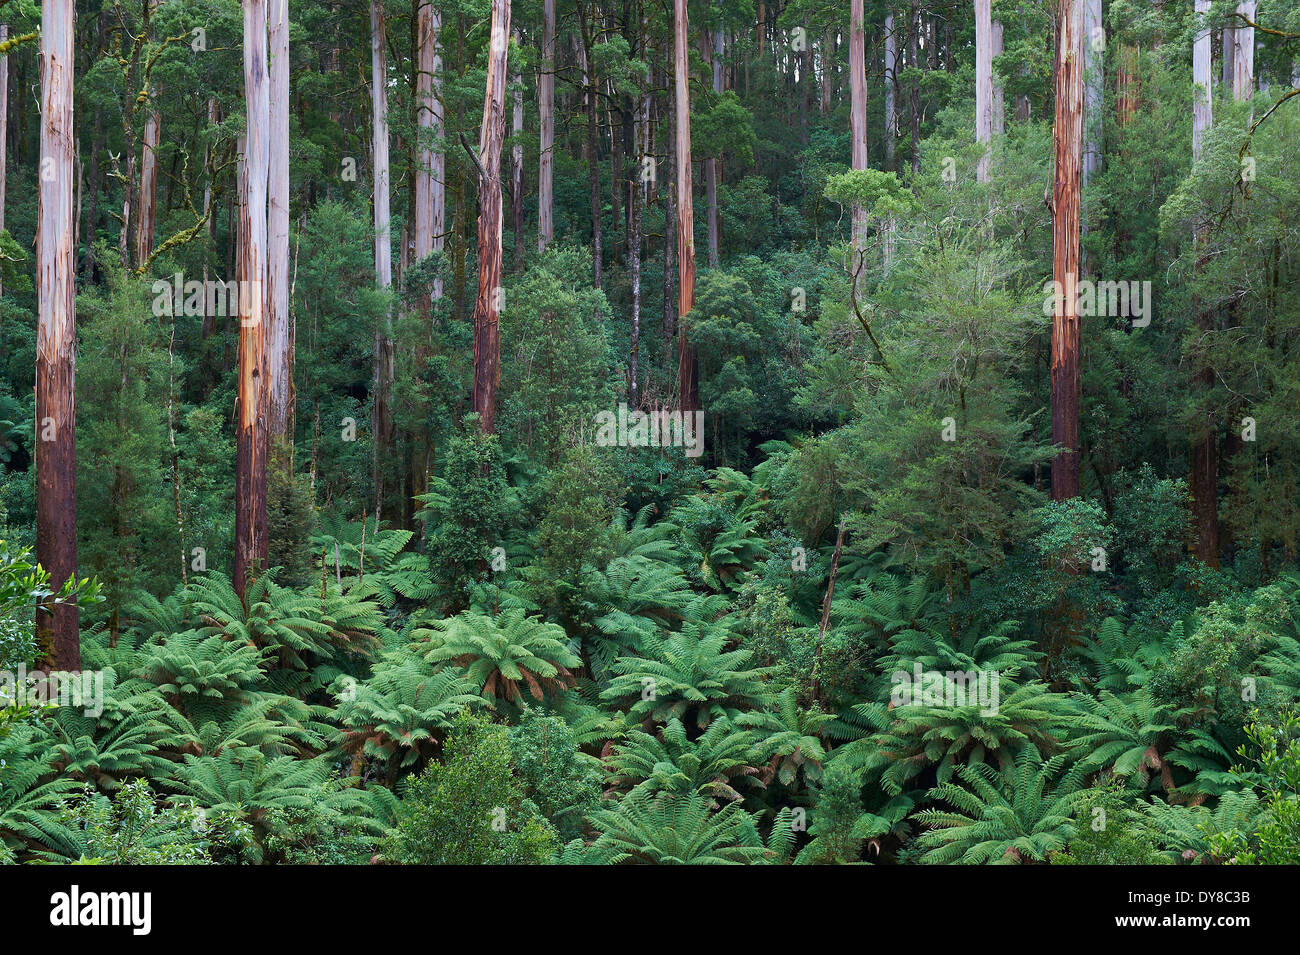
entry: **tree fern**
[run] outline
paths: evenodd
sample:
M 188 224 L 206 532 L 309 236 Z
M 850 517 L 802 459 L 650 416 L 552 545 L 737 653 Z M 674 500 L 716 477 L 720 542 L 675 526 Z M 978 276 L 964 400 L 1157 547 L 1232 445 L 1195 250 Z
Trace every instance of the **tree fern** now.
M 778 699 L 775 710 L 766 710 L 743 714 L 737 717 L 737 726 L 753 729 L 755 738 L 754 751 L 757 758 L 768 763 L 762 777 L 767 784 L 775 780 L 786 786 L 794 786 L 801 774 L 808 782 L 816 783 L 821 777 L 826 751 L 822 742 L 823 727 L 834 718 L 815 708 L 808 709 L 798 706 L 795 688 L 785 689 Z
M 435 665 L 453 664 L 462 669 L 470 681 L 490 700 L 520 700 L 520 684 L 524 684 L 536 701 L 544 700 L 546 689 L 555 692 L 570 686 L 573 680 L 571 669 L 579 665 L 580 660 L 568 647 L 566 634 L 559 626 L 527 617 L 522 611 L 508 610 L 492 618 L 470 610 L 448 620 L 437 621 L 430 628 L 417 630 L 414 635 L 416 640 L 427 644 L 425 658 Z
M 692 742 L 680 721 L 675 719 L 664 726 L 660 737 L 633 730 L 607 760 L 613 786 L 654 792 L 693 793 L 705 796 L 713 801 L 742 799 L 735 786 L 739 780 L 757 775 L 757 770 L 752 764 L 752 734 L 738 731 L 725 720 L 714 721 L 702 736 Z
M 618 701 L 628 707 L 629 716 L 634 720 L 650 719 L 665 723 L 675 717 L 703 729 L 722 716 L 733 720 L 738 713 L 765 705 L 771 694 L 764 680 L 774 672 L 772 667 L 751 667 L 752 650 L 728 648 L 733 635 L 722 625 L 687 620 L 680 632 L 647 638 L 643 654 L 620 657 L 611 665 L 615 675 L 601 697 L 609 701 Z
M 397 769 L 418 768 L 424 764 L 450 728 L 456 716 L 464 710 L 484 704 L 478 688 L 458 672 L 450 670 L 438 672 L 417 652 L 405 648 L 388 654 L 374 669 L 370 677 L 362 683 L 346 682 L 335 691 L 340 695 L 336 718 L 341 728 L 335 738 L 342 750 L 354 756 L 363 754 L 380 760 L 389 767 L 390 783 Z
M 586 850 L 567 852 L 561 859 L 566 862 L 582 861 L 588 864 L 722 865 L 727 864 L 751 864 L 763 860 L 768 851 L 759 834 L 753 818 L 736 803 L 729 803 L 715 813 L 705 798 L 695 794 L 652 793 L 643 790 L 630 794 L 615 807 L 600 810 L 589 819 L 599 836 Z
M 926 864 L 1014 864 L 1029 861 L 1046 861 L 1050 853 L 1064 848 L 1076 832 L 1075 809 L 1080 802 L 1083 773 L 1076 767 L 1062 773 L 1069 757 L 1061 753 L 1045 761 L 1033 746 L 1023 749 L 1010 778 L 981 763 L 961 767 L 955 781 L 941 784 L 930 791 L 928 798 L 948 804 L 952 809 L 931 808 L 918 813 L 915 819 L 927 829 L 916 838 L 917 846 L 923 851 L 919 861 Z

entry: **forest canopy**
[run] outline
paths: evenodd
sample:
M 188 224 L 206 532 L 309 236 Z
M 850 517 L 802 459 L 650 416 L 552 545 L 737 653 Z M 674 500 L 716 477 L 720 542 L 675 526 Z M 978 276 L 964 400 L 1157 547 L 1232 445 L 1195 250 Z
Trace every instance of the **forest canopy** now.
M 1247 865 L 1300 863 L 1300 308 L 1290 274 L 1300 237 L 1300 2 L 1215 0 L 50 0 L 0 3 L 0 862 L 142 864 L 776 864 Z

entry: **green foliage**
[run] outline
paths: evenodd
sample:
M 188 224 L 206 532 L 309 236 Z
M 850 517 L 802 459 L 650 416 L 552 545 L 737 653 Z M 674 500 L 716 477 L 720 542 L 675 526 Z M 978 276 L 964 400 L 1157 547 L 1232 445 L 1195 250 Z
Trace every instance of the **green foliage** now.
M 537 571 L 536 591 L 542 603 L 554 606 L 562 617 L 571 619 L 578 614 L 577 597 L 591 568 L 602 568 L 613 558 L 612 529 L 617 506 L 621 498 L 614 473 L 607 462 L 587 448 L 579 445 L 566 450 L 557 466 L 550 471 L 542 485 L 544 508 L 537 530 L 537 543 L 541 555 L 535 566 Z
M 917 821 L 927 828 L 916 839 L 921 863 L 1006 864 L 1047 861 L 1050 854 L 1065 847 L 1077 835 L 1076 812 L 1082 801 L 1077 767 L 1061 775 L 1068 759 L 1062 754 L 1044 760 L 1033 746 L 1024 749 L 1010 777 L 1000 775 L 985 765 L 964 766 L 958 773 L 959 782 L 944 783 L 932 790 L 929 797 L 953 808 L 948 809 L 927 809 L 917 814 Z
M 437 668 L 449 664 L 460 669 L 472 685 L 480 689 L 485 699 L 493 702 L 521 700 L 521 683 L 535 700 L 542 701 L 546 691 L 560 692 L 571 682 L 570 670 L 581 662 L 568 648 L 564 631 L 558 626 L 528 618 L 522 610 L 508 610 L 494 618 L 470 611 L 450 619 L 434 622 L 431 628 L 415 630 L 413 637 L 426 645 L 425 658 Z
M 212 855 L 214 847 L 236 852 L 251 836 L 247 825 L 237 821 L 228 813 L 208 815 L 184 804 L 173 807 L 160 806 L 146 781 L 140 779 L 124 784 L 111 801 L 89 789 L 62 809 L 64 826 L 76 836 L 78 854 L 74 861 L 79 864 L 141 865 L 204 865 L 213 863 Z
M 581 436 L 584 423 L 590 428 L 596 411 L 613 406 L 612 355 L 604 318 L 610 309 L 602 291 L 590 287 L 590 257 L 584 250 L 554 245 L 519 279 L 506 287 L 502 326 L 503 340 L 517 343 L 502 354 L 501 428 L 513 439 L 511 443 L 552 464 L 566 446 Z
M 1243 745 L 1238 755 L 1254 760 L 1255 769 L 1234 771 L 1239 778 L 1261 794 L 1259 815 L 1248 825 L 1210 833 L 1214 855 L 1233 864 L 1293 865 L 1300 861 L 1300 713 L 1291 708 L 1275 721 L 1254 721 L 1245 729 L 1251 748 Z
M 489 572 L 490 549 L 502 545 L 512 503 L 510 490 L 506 482 L 500 444 L 497 436 L 480 434 L 475 417 L 466 417 L 462 432 L 452 439 L 445 453 L 443 475 L 430 481 L 430 493 L 416 497 L 423 507 L 418 516 L 428 524 L 430 564 L 435 578 L 442 586 L 449 609 L 455 612 L 466 608 L 468 584 Z
M 0 670 L 13 673 L 19 666 L 33 663 L 37 655 L 35 624 L 38 604 L 55 605 L 73 601 L 88 605 L 100 601 L 98 581 L 72 577 L 56 590 L 52 587 L 49 573 L 32 561 L 31 547 L 14 547 L 0 538 Z M 0 713 L 9 713 L 7 707 L 0 701 Z
M 772 673 L 771 668 L 751 666 L 752 650 L 727 648 L 733 638 L 726 626 L 700 619 L 708 603 L 698 600 L 693 602 L 680 632 L 645 638 L 643 654 L 620 657 L 612 666 L 614 676 L 601 698 L 626 705 L 629 719 L 665 723 L 674 718 L 703 729 L 718 718 L 734 719 L 738 713 L 763 705 L 772 697 L 764 679 Z
M 861 786 L 855 775 L 837 764 L 829 769 L 820 784 L 808 828 L 811 839 L 797 857 L 798 864 L 852 864 L 860 861 L 864 840 L 885 834 L 889 827 L 887 820 L 881 816 L 864 811 L 861 800 Z M 886 814 L 891 815 L 892 807 L 887 807 Z M 910 801 L 902 800 L 903 805 L 910 806 Z
M 562 862 L 590 864 L 716 865 L 721 864 L 750 864 L 762 861 L 767 853 L 752 817 L 736 803 L 730 803 L 715 813 L 707 800 L 695 794 L 678 795 L 641 790 L 630 794 L 614 808 L 601 809 L 590 820 L 599 834 L 589 847 L 580 847 L 571 843 L 566 849 Z
M 755 758 L 754 734 L 737 728 L 724 719 L 713 722 L 703 734 L 692 741 L 682 723 L 673 718 L 658 736 L 636 730 L 630 731 L 624 741 L 616 747 L 607 761 L 611 773 L 610 784 L 616 787 L 628 787 L 633 794 L 640 791 L 703 795 L 710 798 L 714 805 L 723 800 L 737 801 L 743 798 L 737 788 L 749 777 L 757 776 L 758 771 L 751 763 Z
M 561 718 L 532 707 L 524 707 L 518 724 L 510 729 L 510 742 L 513 765 L 527 795 L 556 830 L 560 840 L 567 841 L 582 836 L 586 818 L 599 807 L 603 795 L 599 762 L 578 749 L 578 741 L 572 728 Z
M 1050 862 L 1054 865 L 1154 865 L 1167 861 L 1157 851 L 1155 838 L 1143 821 L 1142 814 L 1125 800 L 1123 794 L 1113 785 L 1102 784 L 1081 794 L 1076 810 L 1077 834 L 1062 851 L 1051 853 Z
M 513 773 L 508 730 L 464 715 L 456 722 L 447 744 L 445 759 L 412 778 L 405 789 L 395 826 L 386 834 L 381 850 L 384 857 L 400 864 L 541 864 L 549 862 L 559 848 L 556 832 L 527 797 Z
M 369 677 L 362 684 L 348 676 L 341 677 L 335 690 L 340 702 L 334 715 L 341 727 L 340 743 L 345 752 L 383 760 L 390 783 L 396 778 L 397 770 L 423 766 L 461 712 L 483 704 L 478 687 L 456 671 L 435 672 L 422 654 L 404 647 L 392 651 L 375 664 Z
M 238 318 L 163 309 L 173 279 L 235 280 L 244 110 L 238 11 L 232 3 L 115 6 L 106 42 L 77 59 L 76 424 L 78 573 L 98 575 L 57 589 L 35 562 L 38 325 L 35 240 L 40 158 L 32 97 L 10 97 L 9 190 L 0 242 L 0 605 L 0 677 L 36 663 L 37 603 L 78 600 L 91 701 L 20 699 L 14 678 L 0 686 L 0 862 L 257 863 L 1249 864 L 1297 862 L 1297 706 L 1300 702 L 1300 377 L 1295 264 L 1300 258 L 1300 113 L 1275 106 L 1293 83 L 1294 2 L 1261 8 L 1254 99 L 1238 103 L 1215 78 L 1214 122 L 1193 162 L 1188 47 L 1198 28 L 1190 5 L 1109 0 L 1104 75 L 1142 91 L 1131 114 L 1108 102 L 1091 128 L 1104 152 L 1083 196 L 1082 267 L 1097 282 L 1150 283 L 1146 307 L 1081 316 L 1078 496 L 1049 503 L 1056 355 L 1044 283 L 1053 277 L 1053 5 L 997 0 L 1004 123 L 987 145 L 974 135 L 974 6 L 921 4 L 915 57 L 908 10 L 892 5 L 904 63 L 891 82 L 898 128 L 885 129 L 881 83 L 869 82 L 868 169 L 851 168 L 843 3 L 769 3 L 756 36 L 753 4 L 694 5 L 687 37 L 696 255 L 693 305 L 679 315 L 672 134 L 672 17 L 664 6 L 561 5 L 552 241 L 537 252 L 536 112 L 505 143 L 524 152 L 524 179 L 506 188 L 495 434 L 483 435 L 473 407 L 479 179 L 474 157 L 488 60 L 487 4 L 440 2 L 439 137 L 420 125 L 412 7 L 388 11 L 391 223 L 376 243 L 368 125 L 370 53 L 365 5 L 294 3 L 291 75 L 291 432 L 268 449 L 268 571 L 239 594 L 233 584 Z M 597 414 L 678 406 L 679 341 L 697 360 L 701 449 L 598 446 Z M 509 90 L 532 104 L 543 69 L 535 4 L 516 4 Z M 446 200 L 434 250 L 413 261 L 424 148 L 441 158 Z M 161 116 L 153 259 L 137 262 L 146 117 Z M 38 8 L 17 0 L 8 10 L 11 80 L 34 84 Z M 993 699 L 905 699 L 896 692 L 919 669 L 923 678 L 976 673 Z M 879 79 L 885 3 L 867 4 L 868 72 Z M 1217 496 L 1218 552 L 1211 545 L 1201 474 Z M 393 285 L 379 287 L 375 253 L 392 254 Z M 382 384 L 394 428 L 376 443 Z M 374 348 L 393 343 L 392 382 Z M 189 47 L 196 10 L 209 46 Z
M 315 523 L 313 493 L 308 475 L 294 473 L 292 455 L 287 447 L 278 444 L 273 449 L 268 462 L 267 498 L 269 547 L 268 552 L 268 566 L 280 568 L 278 577 L 282 584 L 294 587 L 304 586 L 311 579 L 313 556 L 309 543 Z

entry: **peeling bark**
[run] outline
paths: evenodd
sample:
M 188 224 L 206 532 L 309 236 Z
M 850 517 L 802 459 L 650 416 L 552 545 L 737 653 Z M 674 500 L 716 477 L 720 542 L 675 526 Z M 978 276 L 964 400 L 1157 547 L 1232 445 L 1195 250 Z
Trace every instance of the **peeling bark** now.
M 1077 298 L 1080 264 L 1080 227 L 1081 209 L 1083 74 L 1080 43 L 1083 17 L 1082 0 L 1061 0 L 1058 13 L 1055 82 L 1053 225 L 1053 276 L 1062 292 L 1053 316 L 1051 365 L 1052 440 L 1059 449 L 1051 470 L 1053 500 L 1060 501 L 1078 496 L 1080 487 L 1079 457 L 1080 329 Z
M 243 239 L 238 271 L 241 291 L 239 302 L 240 317 L 236 431 L 237 450 L 235 588 L 242 598 L 247 581 L 265 569 L 268 549 L 266 491 L 268 439 L 269 378 L 266 342 L 267 332 L 269 139 L 270 125 L 266 0 L 243 0 L 245 100 L 247 123 L 243 197 L 240 208 L 240 227 Z
M 75 172 L 74 127 L 74 5 L 71 0 L 43 0 L 40 48 L 41 90 L 40 154 L 52 174 L 39 176 L 36 269 L 38 308 L 36 375 L 36 558 L 51 577 L 52 588 L 57 589 L 77 570 L 75 404 L 75 288 L 73 187 Z M 79 616 L 77 606 L 45 604 L 37 613 L 38 642 L 49 669 L 80 670 Z
M 269 306 L 267 340 L 269 367 L 269 433 L 273 440 L 293 440 L 288 431 L 292 385 L 291 376 L 292 361 L 289 310 L 289 106 L 290 84 L 288 0 L 269 0 L 269 38 L 270 54 L 269 83 L 269 149 L 268 222 Z
M 474 410 L 478 413 L 482 434 L 494 433 L 495 400 L 500 371 L 500 336 L 499 321 L 502 298 L 502 233 L 503 209 L 500 171 L 505 129 L 505 100 L 507 80 L 510 21 L 510 0 L 493 0 L 489 57 L 479 149 L 480 196 L 478 225 L 479 281 L 473 317 L 474 343 Z

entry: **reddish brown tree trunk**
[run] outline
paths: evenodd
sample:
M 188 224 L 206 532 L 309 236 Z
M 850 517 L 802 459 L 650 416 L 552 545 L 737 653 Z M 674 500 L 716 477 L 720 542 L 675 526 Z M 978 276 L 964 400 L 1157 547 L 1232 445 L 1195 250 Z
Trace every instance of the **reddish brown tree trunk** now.
M 693 411 L 699 409 L 697 359 L 688 337 L 687 316 L 694 306 L 695 265 L 690 127 L 688 18 L 686 0 L 674 0 L 676 149 L 677 192 L 676 197 L 676 224 L 679 279 L 678 302 L 678 394 L 681 411 Z
M 1079 456 L 1080 351 L 1081 341 L 1078 308 L 1078 287 L 1080 263 L 1080 198 L 1082 167 L 1083 72 L 1081 58 L 1082 0 L 1060 0 L 1057 25 L 1057 46 L 1055 68 L 1053 275 L 1059 293 L 1053 315 L 1051 368 L 1052 440 L 1059 450 L 1052 467 L 1052 496 L 1057 502 L 1078 496 L 1080 487 Z
M 479 415 L 481 431 L 486 434 L 494 433 L 495 396 L 499 380 L 500 342 L 499 320 L 502 298 L 502 232 L 503 210 L 500 171 L 505 128 L 505 99 L 507 80 L 510 0 L 493 0 L 488 69 L 479 148 L 480 180 L 480 209 L 478 222 L 479 282 L 473 318 L 474 340 L 474 409 Z
M 37 516 L 36 555 L 56 589 L 76 573 L 75 334 L 75 274 L 73 241 L 74 125 L 74 5 L 72 0 L 42 0 L 41 61 L 41 108 L 40 155 L 44 161 L 39 181 L 36 250 L 38 309 L 36 376 L 36 430 Z M 50 669 L 80 670 L 78 609 L 68 604 L 38 610 L 37 626 L 41 650 Z
M 242 247 L 239 265 L 240 317 L 236 431 L 237 444 L 235 588 L 242 598 L 247 581 L 264 570 L 268 551 L 266 492 L 268 441 L 269 376 L 266 343 L 267 332 L 269 135 L 270 127 L 266 0 L 243 0 L 243 43 L 246 116 L 245 193 L 240 208 Z

